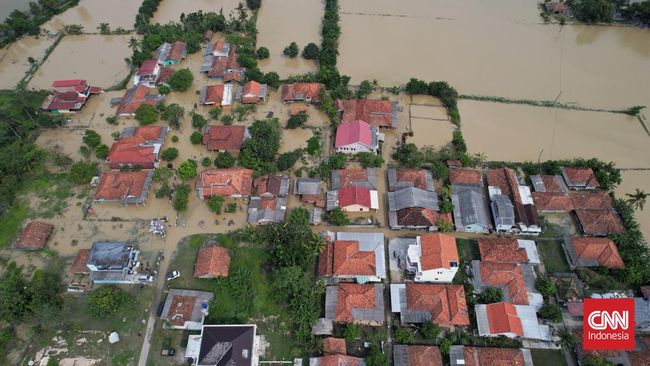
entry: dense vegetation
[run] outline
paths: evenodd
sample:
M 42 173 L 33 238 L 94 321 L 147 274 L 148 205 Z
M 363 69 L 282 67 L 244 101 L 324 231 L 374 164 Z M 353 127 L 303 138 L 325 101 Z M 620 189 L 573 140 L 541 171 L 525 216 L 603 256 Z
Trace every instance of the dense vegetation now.
M 243 166 L 256 170 L 269 171 L 273 171 L 278 169 L 274 165 L 275 157 L 280 147 L 281 131 L 277 118 L 265 120 L 256 120 L 249 129 L 251 138 L 246 140 L 242 148 L 240 159 Z
M 447 109 L 451 122 L 457 125 L 460 125 L 460 117 L 457 105 L 458 92 L 451 86 L 447 82 L 441 81 L 426 82 L 415 78 L 411 78 L 405 88 L 406 93 L 411 94 L 428 94 L 440 99 Z
M 69 8 L 77 5 L 80 0 L 40 0 L 29 3 L 29 10 L 25 11 L 13 10 L 7 17 L 4 23 L 0 24 L 0 48 L 14 41 L 25 34 L 31 35 L 35 35 L 39 34 L 40 30 L 39 26 L 56 15 L 61 13 Z

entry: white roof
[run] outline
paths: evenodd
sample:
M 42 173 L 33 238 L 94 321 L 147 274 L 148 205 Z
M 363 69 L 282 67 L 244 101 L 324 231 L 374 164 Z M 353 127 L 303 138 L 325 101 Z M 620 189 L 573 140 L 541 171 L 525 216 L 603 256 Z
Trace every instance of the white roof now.
M 523 240 L 519 239 L 518 242 L 519 247 L 525 249 L 528 258 L 530 263 L 535 264 L 540 264 L 541 262 L 538 251 L 534 240 Z
M 523 330 L 523 338 L 536 339 L 546 341 L 551 341 L 552 339 L 550 329 L 548 325 L 543 325 L 539 324 L 535 308 L 527 305 L 515 305 L 517 312 L 517 314 L 521 321 Z
M 201 335 L 189 335 L 187 344 L 185 352 L 185 357 L 188 358 L 198 358 L 199 356 L 202 337 Z
M 391 312 L 395 313 L 399 313 L 401 312 L 401 308 L 400 304 L 401 300 L 400 295 L 400 289 L 405 289 L 405 284 L 392 284 L 391 283 L 390 288 L 391 311 Z
M 229 84 L 224 84 L 224 91 L 223 98 L 221 104 L 223 106 L 228 106 L 232 105 L 233 93 L 233 84 L 231 83 L 227 83 Z
M 369 208 L 374 209 L 378 209 L 379 207 L 379 205 L 378 200 L 379 202 L 378 196 L 378 192 L 375 190 L 371 190 L 370 193 L 371 207 Z
M 527 186 L 518 185 L 520 186 L 518 186 L 521 199 L 523 205 L 529 204 L 533 205 L 534 204 L 530 188 Z
M 495 195 L 500 195 L 502 194 L 500 188 L 496 186 L 488 186 L 489 199 L 490 197 L 491 201 Z

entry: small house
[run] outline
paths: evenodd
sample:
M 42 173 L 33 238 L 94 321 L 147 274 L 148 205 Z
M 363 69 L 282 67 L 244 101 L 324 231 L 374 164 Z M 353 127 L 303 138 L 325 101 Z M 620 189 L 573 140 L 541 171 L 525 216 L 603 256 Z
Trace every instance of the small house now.
M 145 203 L 148 193 L 152 183 L 153 171 L 110 171 L 102 173 L 98 187 L 94 198 L 95 202 L 119 202 L 127 205 L 132 203 L 137 205 Z
M 595 174 L 591 168 L 581 167 L 562 167 L 561 169 L 562 175 L 568 187 L 573 190 L 594 190 L 600 186 Z
M 336 132 L 335 146 L 336 152 L 347 154 L 355 154 L 361 152 L 368 152 L 377 153 L 379 146 L 379 131 L 377 126 L 371 126 L 366 122 L 359 120 L 352 121 L 343 123 L 338 126 Z
M 603 267 L 615 269 L 621 269 L 625 268 L 624 262 L 620 255 L 616 245 L 611 239 L 604 237 L 572 237 L 566 239 L 563 244 L 563 248 L 567 258 L 568 263 L 573 267 Z
M 539 324 L 535 307 L 523 305 L 516 305 L 503 302 L 488 304 L 479 304 L 475 305 L 475 311 L 479 336 L 494 337 L 504 336 L 510 338 L 524 338 L 532 340 L 551 342 L 552 336 L 549 325 Z
M 287 206 L 287 197 L 273 197 L 269 198 L 261 197 L 252 197 L 249 203 L 247 223 L 252 224 L 265 224 L 279 222 L 284 222 Z
M 390 288 L 391 296 L 391 312 L 400 314 L 400 320 L 403 325 L 415 323 L 421 323 L 432 322 L 439 325 L 448 327 L 455 326 L 465 326 L 470 324 L 463 286 L 459 285 L 427 284 L 415 283 L 400 284 L 391 284 Z
M 31 221 L 24 227 L 15 243 L 15 248 L 23 250 L 38 250 L 43 248 L 54 229 L 54 225 L 48 223 L 37 221 Z
M 501 366 L 506 365 L 529 366 L 534 366 L 531 351 L 524 348 L 506 348 L 484 347 L 478 347 L 458 345 L 452 345 L 449 352 L 450 362 L 450 366 Z
M 169 289 L 166 300 L 164 304 L 160 319 L 164 321 L 163 327 L 168 328 L 195 331 L 201 330 L 206 316 L 208 315 L 209 305 L 214 296 L 212 292 L 208 292 L 179 289 Z
M 479 238 L 478 243 L 481 260 L 488 262 L 511 263 L 521 263 L 540 264 L 540 259 L 539 254 L 534 240 L 526 240 L 510 238 Z
M 336 323 L 350 323 L 374 326 L 380 326 L 385 322 L 383 284 L 371 284 L 339 283 L 337 286 L 326 286 L 325 314 L 325 318 Z
M 529 264 L 494 262 L 473 260 L 471 263 L 472 272 L 472 282 L 477 291 L 482 291 L 488 287 L 494 287 L 502 289 L 504 301 L 519 305 L 531 305 L 536 308 L 540 308 L 543 303 L 542 295 L 538 293 L 535 286 L 536 276 L 533 266 Z
M 384 252 L 384 235 L 380 233 L 342 232 L 325 232 L 327 243 L 319 259 L 318 272 L 321 276 L 333 278 L 340 281 L 349 281 L 353 280 L 359 283 L 374 282 L 380 282 L 386 278 L 386 268 Z
M 249 169 L 243 168 L 213 169 L 207 169 L 201 172 L 197 180 L 196 188 L 200 199 L 205 200 L 214 196 L 231 197 L 236 198 L 247 197 L 251 196 L 253 179 L 252 180 L 253 171 Z
M 203 135 L 203 143 L 206 147 L 208 151 L 227 152 L 234 154 L 238 154 L 240 151 L 245 140 L 251 137 L 250 136 L 248 128 L 242 125 L 210 125 Z
M 439 348 L 434 346 L 414 345 L 407 345 L 395 344 L 393 347 L 393 366 L 443 366 L 442 355 Z
M 430 282 L 451 283 L 458 270 L 460 262 L 455 238 L 446 234 L 432 233 L 416 237 L 414 241 L 408 246 L 406 260 L 407 270 L 414 275 L 415 282 Z
M 191 359 L 193 366 L 220 366 L 224 365 L 251 366 L 259 366 L 261 338 L 256 333 L 257 329 L 255 324 L 249 324 L 245 325 L 204 325 L 202 326 L 200 335 L 189 335 L 184 357 Z
M 338 207 L 339 208 L 346 212 L 368 212 L 371 210 L 377 210 L 379 206 L 378 192 L 364 187 L 356 186 L 351 186 L 335 191 L 331 191 L 327 192 L 327 210 L 330 211 Z
M 264 175 L 258 178 L 254 181 L 254 185 L 255 195 L 266 198 L 280 197 L 284 197 L 288 196 L 289 191 L 290 181 L 289 177 L 284 175 L 268 174 L 269 175 Z
M 488 211 L 488 206 L 481 186 L 477 185 L 459 184 L 453 184 L 451 199 L 453 206 L 453 214 L 456 231 L 482 233 L 488 233 L 493 227 Z M 453 170 L 449 173 L 452 173 L 460 170 Z
M 340 99 L 335 102 L 342 122 L 347 122 L 357 120 L 361 120 L 373 126 L 381 128 L 397 128 L 397 102 L 388 100 L 363 99 L 341 100 Z
M 158 157 L 162 148 L 168 129 L 167 127 L 155 126 L 138 126 L 136 127 L 128 127 L 123 130 L 116 142 L 114 142 L 110 149 L 106 160 L 111 169 L 118 169 L 132 167 L 137 167 L 143 169 L 152 169 L 158 167 Z
M 139 84 L 126 91 L 124 95 L 119 101 L 116 113 L 118 116 L 127 117 L 134 116 L 139 107 L 144 104 L 155 106 L 164 100 L 164 95 L 153 94 L 149 94 L 150 90 L 147 86 Z
M 199 103 L 202 105 L 215 106 L 219 106 L 225 110 L 229 110 L 232 104 L 233 92 L 233 84 L 220 84 L 218 85 L 210 85 L 202 87 L 199 93 Z
M 193 277 L 196 278 L 209 278 L 226 277 L 228 276 L 231 257 L 228 249 L 220 246 L 206 246 L 198 250 Z
M 294 83 L 292 84 L 283 84 L 280 88 L 281 99 L 283 103 L 294 102 L 304 102 L 318 104 L 320 101 L 320 92 L 324 84 L 316 83 Z
M 86 264 L 91 271 L 90 276 L 93 283 L 98 284 L 132 284 L 137 283 L 137 276 L 140 263 L 138 259 L 140 252 L 133 247 L 125 242 L 113 241 L 94 241 L 90 250 Z
M 237 89 L 235 100 L 243 104 L 255 104 L 262 103 L 266 102 L 268 92 L 268 88 L 266 84 L 261 84 L 255 81 L 250 81 L 243 85 L 244 86 L 239 86 Z
M 176 41 L 172 43 L 165 42 L 154 51 L 154 57 L 159 65 L 165 66 L 172 65 L 178 65 L 181 61 L 187 57 L 187 50 L 186 43 L 181 41 Z
M 75 80 L 58 80 L 53 82 L 52 86 L 54 93 L 46 97 L 41 108 L 44 110 L 57 113 L 72 113 L 80 110 L 91 95 L 103 92 L 99 87 L 92 86 L 85 80 L 73 79 Z

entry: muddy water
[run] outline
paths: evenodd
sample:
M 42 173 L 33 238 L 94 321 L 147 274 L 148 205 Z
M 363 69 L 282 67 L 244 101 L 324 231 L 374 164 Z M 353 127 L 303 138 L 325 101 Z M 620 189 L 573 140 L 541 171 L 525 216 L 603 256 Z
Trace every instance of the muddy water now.
M 25 36 L 8 46 L 0 50 L 0 89 L 9 89 L 14 87 L 25 75 L 31 66 L 28 60 L 29 56 L 39 62 L 43 59 L 46 49 L 55 42 L 53 37 L 39 37 Z
M 606 161 L 613 161 L 621 168 L 650 168 L 650 137 L 643 129 L 637 118 L 619 114 L 545 108 L 519 105 L 465 101 L 461 101 L 459 105 L 462 121 L 462 130 L 470 152 L 475 153 L 484 152 L 489 160 L 522 161 L 528 160 L 532 161 L 581 157 L 587 158 L 596 157 Z
M 342 73 L 351 76 L 353 85 L 365 79 L 376 79 L 383 85 L 404 84 L 411 76 L 429 80 L 447 80 L 463 94 L 496 95 L 517 98 L 553 100 L 561 93 L 559 100 L 566 103 L 578 103 L 582 105 L 618 108 L 633 105 L 650 105 L 650 92 L 645 85 L 650 85 L 650 29 L 614 27 L 565 26 L 540 24 L 536 1 L 505 0 L 501 1 L 449 0 L 431 2 L 418 0 L 396 2 L 389 0 L 343 0 L 341 4 L 341 20 L 342 34 L 340 47 L 339 68 Z
M 157 11 L 152 20 L 152 23 L 159 23 L 164 24 L 170 22 L 178 22 L 182 13 L 187 14 L 201 10 L 204 12 L 219 12 L 223 8 L 223 14 L 227 16 L 236 9 L 241 0 L 165 0 L 160 3 Z
M 95 28 L 101 23 L 108 23 L 113 30 L 118 27 L 126 29 L 132 29 L 135 21 L 135 16 L 143 0 L 81 0 L 79 5 L 69 9 L 53 18 L 44 24 L 42 28 L 52 32 L 58 32 L 64 25 L 71 24 L 79 24 L 83 26 L 85 33 L 94 33 L 99 31 Z
M 257 47 L 265 47 L 269 49 L 271 57 L 258 63 L 264 72 L 275 71 L 282 77 L 316 71 L 316 63 L 310 60 L 306 60 L 300 56 L 290 59 L 282 54 L 283 49 L 292 42 L 296 42 L 301 50 L 309 43 L 313 42 L 320 46 L 320 27 L 324 10 L 323 3 L 318 0 L 264 0 L 259 12 L 257 23 L 259 32 L 257 40 Z
M 3 0 L 0 4 L 0 21 L 4 21 L 8 16 L 11 12 L 15 10 L 24 11 L 29 9 L 29 0 Z
M 419 147 L 430 146 L 437 148 L 447 144 L 451 141 L 453 131 L 455 127 L 449 122 L 418 118 L 411 118 L 411 124 L 414 135 L 413 137 L 409 137 L 407 141 L 413 143 Z
M 29 84 L 30 88 L 43 89 L 49 89 L 54 80 L 79 78 L 88 80 L 91 84 L 104 88 L 108 88 L 122 81 L 129 74 L 129 69 L 124 59 L 132 55 L 127 43 L 130 36 L 122 35 L 114 35 L 110 36 L 100 35 L 81 35 L 64 37 L 47 59 L 44 64 L 40 66 Z
M 618 198 L 626 199 L 625 193 L 634 193 L 637 188 L 650 194 L 650 171 L 622 171 L 622 183 L 616 190 L 616 194 Z M 646 202 L 644 210 L 636 210 L 635 217 L 639 223 L 645 239 L 646 241 L 650 240 L 650 202 Z

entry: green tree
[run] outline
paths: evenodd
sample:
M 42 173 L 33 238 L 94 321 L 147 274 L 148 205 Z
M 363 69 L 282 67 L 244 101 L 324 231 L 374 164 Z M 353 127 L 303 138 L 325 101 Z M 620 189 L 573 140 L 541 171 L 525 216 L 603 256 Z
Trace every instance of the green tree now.
M 93 316 L 99 319 L 105 319 L 119 312 L 123 306 L 133 302 L 134 300 L 131 296 L 121 289 L 112 285 L 104 286 L 92 291 L 88 297 L 88 310 Z
M 21 274 L 21 267 L 18 267 L 15 262 L 10 262 L 5 269 L 5 271 L 0 278 L 0 320 L 9 324 L 15 324 L 19 323 L 27 312 L 31 296 L 29 290 L 27 281 L 24 280 Z
M 420 330 L 424 339 L 430 342 L 435 342 L 440 334 L 441 330 L 439 325 L 436 324 L 431 321 L 422 324 L 422 326 Z
M 303 111 L 297 114 L 290 116 L 287 123 L 287 128 L 292 129 L 299 128 L 297 127 L 302 127 L 309 117 L 307 113 Z
M 491 287 L 486 287 L 481 293 L 478 298 L 478 302 L 482 304 L 489 304 L 494 303 L 501 302 L 503 298 L 503 292 L 501 288 Z
M 318 137 L 319 136 L 313 136 L 307 140 L 307 146 L 306 150 L 309 155 L 312 156 L 316 155 L 316 154 L 320 149 L 320 141 Z
M 361 337 L 361 329 L 359 325 L 352 323 L 348 323 L 345 327 L 344 333 L 344 337 L 346 341 L 350 343 L 354 342 Z
M 541 276 L 537 278 L 536 283 L 536 287 L 542 296 L 546 299 L 555 294 L 555 287 L 552 281 L 552 280 L 545 276 Z
M 162 85 L 158 87 L 158 93 L 162 95 L 166 95 L 170 94 L 171 90 L 172 89 L 168 86 L 166 85 Z
M 314 43 L 308 43 L 303 50 L 302 54 L 303 58 L 311 60 L 315 60 L 319 58 L 319 55 L 320 51 L 318 46 Z
M 68 177 L 72 183 L 79 185 L 85 184 L 89 184 L 93 176 L 95 176 L 98 172 L 98 166 L 96 162 L 82 161 L 76 161 L 71 167 L 70 172 Z
M 171 103 L 173 104 L 168 105 L 162 113 L 161 118 L 169 123 L 169 126 L 175 129 L 179 129 L 184 118 L 185 110 L 182 106 L 176 103 Z
M 554 322 L 558 322 L 562 321 L 562 312 L 559 306 L 555 304 L 549 303 L 544 303 L 540 309 L 538 313 L 540 318 L 549 320 Z
M 630 194 L 631 193 L 626 193 L 627 198 L 628 196 L 627 203 L 629 204 L 634 208 L 642 211 L 646 202 L 646 200 L 649 195 L 648 193 L 645 193 L 645 191 L 638 188 L 636 188 L 634 193 Z
M 558 345 L 559 346 L 565 349 L 572 349 L 574 344 L 575 344 L 575 338 L 572 332 L 568 330 L 564 329 L 565 330 L 561 330 L 558 334 L 559 338 Z
M 249 9 L 254 10 L 256 10 L 260 8 L 262 0 L 246 0 L 246 3 Z
M 176 211 L 181 212 L 187 210 L 187 207 L 189 199 L 189 195 L 191 191 L 191 187 L 187 184 L 181 184 L 176 186 L 173 200 L 172 205 Z
M 212 165 L 212 161 L 210 157 L 204 157 L 201 161 L 201 165 L 204 167 L 208 167 Z
M 378 168 L 382 166 L 384 162 L 383 158 L 379 155 L 371 152 L 358 152 L 355 156 L 360 163 L 363 168 Z
M 265 47 L 259 47 L 256 52 L 256 55 L 258 59 L 266 59 L 270 57 L 270 51 Z
M 107 145 L 103 144 L 96 148 L 95 155 L 98 159 L 103 160 L 105 160 L 107 157 L 109 152 L 109 148 Z
M 224 202 L 224 197 L 220 196 L 214 196 L 207 200 L 206 202 L 210 210 L 211 211 L 217 214 L 221 214 Z
M 230 168 L 234 166 L 236 161 L 236 158 L 228 152 L 224 152 L 220 152 L 217 156 L 214 163 L 217 168 Z
M 371 82 L 367 80 L 363 80 L 360 84 L 356 92 L 356 97 L 360 99 L 364 98 L 368 95 L 373 92 L 374 88 Z
M 386 354 L 382 352 L 381 348 L 376 344 L 372 344 L 369 351 L 368 355 L 364 358 L 366 366 L 388 366 L 389 364 L 388 359 Z
M 292 168 L 302 155 L 302 150 L 295 150 L 293 151 L 287 152 L 280 155 L 277 160 L 277 166 L 278 170 L 283 171 L 287 170 Z
M 87 129 L 82 139 L 83 143 L 87 145 L 89 147 L 94 149 L 95 148 L 101 144 L 101 137 L 98 133 L 93 130 Z
M 284 51 L 283 49 L 283 54 L 291 58 L 295 58 L 299 53 L 299 48 L 296 42 L 291 42 L 289 46 L 285 47 Z
M 238 64 L 247 69 L 250 69 L 257 68 L 257 60 L 253 56 L 245 54 L 240 54 L 237 59 Z
M 201 129 L 207 125 L 207 121 L 202 115 L 195 113 L 192 116 L 192 126 L 197 129 Z
M 177 158 L 179 154 L 179 150 L 177 148 L 171 147 L 166 149 L 161 153 L 161 158 L 166 161 L 172 161 Z
M 250 134 L 250 138 L 244 142 L 242 149 L 241 162 L 243 166 L 253 169 L 258 169 L 264 163 L 274 161 L 276 154 L 280 146 L 281 132 L 277 118 L 268 120 L 256 120 L 249 129 Z
M 403 143 L 398 145 L 392 155 L 392 158 L 400 163 L 400 165 L 405 167 L 412 168 L 416 168 L 422 166 L 424 163 L 424 154 L 415 144 L 411 143 Z
M 97 29 L 100 33 L 100 34 L 107 35 L 111 34 L 111 32 L 110 25 L 107 23 L 100 23 Z
M 414 334 L 412 330 L 403 328 L 398 326 L 395 330 L 394 337 L 396 343 L 399 344 L 409 344 L 413 342 L 414 340 Z
M 575 15 L 578 20 L 590 23 L 603 22 L 611 22 L 614 11 L 614 7 L 613 3 L 607 0 L 581 0 L 574 5 Z
M 189 89 L 193 82 L 194 78 L 192 73 L 189 69 L 185 68 L 177 71 L 172 75 L 169 81 L 169 85 L 172 90 L 183 92 Z
M 344 226 L 349 225 L 350 221 L 346 213 L 339 207 L 338 207 L 333 210 L 327 213 L 326 217 L 328 222 L 332 225 L 335 226 Z
M 177 173 L 182 180 L 189 180 L 195 178 L 197 175 L 197 161 L 188 159 L 184 161 L 179 165 L 177 169 Z
M 135 118 L 139 123 L 141 125 L 148 125 L 154 123 L 158 120 L 158 113 L 156 109 L 153 105 L 147 104 L 143 104 L 138 107 L 135 113 Z
M 223 111 L 222 108 L 218 107 L 213 107 L 215 108 L 210 109 L 208 113 L 209 113 L 210 117 L 215 120 L 218 120 L 220 116 Z
M 235 213 L 237 208 L 237 203 L 233 202 L 229 203 L 228 204 L 226 210 L 227 213 Z
M 436 222 L 436 228 L 437 226 L 439 232 L 446 233 L 453 232 L 455 227 L 453 223 L 450 221 L 444 220 L 439 218 Z
M 68 35 L 78 35 L 82 33 L 84 28 L 82 25 L 78 24 L 69 24 L 63 26 L 62 32 Z
M 195 145 L 201 144 L 203 140 L 203 134 L 197 131 L 195 131 L 191 134 L 190 139 L 191 143 Z

